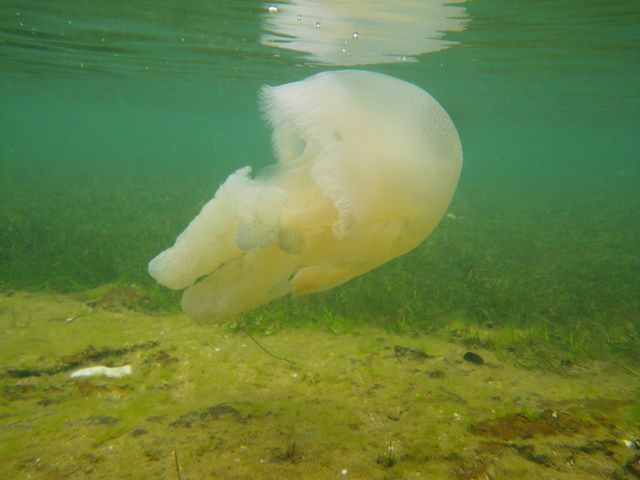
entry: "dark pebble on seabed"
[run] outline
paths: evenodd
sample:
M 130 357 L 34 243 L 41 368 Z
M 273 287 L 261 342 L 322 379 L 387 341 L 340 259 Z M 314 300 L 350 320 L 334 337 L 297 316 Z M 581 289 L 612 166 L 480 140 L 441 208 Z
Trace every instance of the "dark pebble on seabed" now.
M 475 364 L 480 365 L 484 364 L 484 359 L 479 355 L 473 352 L 469 352 L 464 353 L 463 358 L 464 360 Z

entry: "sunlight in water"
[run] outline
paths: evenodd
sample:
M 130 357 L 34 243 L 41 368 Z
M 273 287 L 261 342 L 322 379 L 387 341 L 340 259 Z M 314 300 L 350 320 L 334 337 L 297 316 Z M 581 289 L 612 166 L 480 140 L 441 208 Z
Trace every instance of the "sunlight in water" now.
M 415 61 L 415 56 L 448 48 L 456 43 L 444 39 L 446 32 L 458 32 L 464 30 L 468 21 L 466 8 L 454 4 L 464 3 L 459 0 L 447 2 L 440 0 L 406 0 L 399 2 L 389 2 L 382 0 L 344 2 L 339 0 L 318 2 L 307 0 L 294 0 L 290 2 L 273 2 L 267 6 L 263 20 L 264 33 L 261 39 L 263 45 L 291 50 L 304 53 L 309 62 L 326 65 L 359 65 Z

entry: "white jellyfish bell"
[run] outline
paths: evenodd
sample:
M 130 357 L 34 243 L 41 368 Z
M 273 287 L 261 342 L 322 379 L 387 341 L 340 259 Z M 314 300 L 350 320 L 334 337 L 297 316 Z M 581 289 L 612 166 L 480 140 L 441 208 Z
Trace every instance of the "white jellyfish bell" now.
M 413 84 L 382 74 L 363 71 L 344 70 L 320 73 L 301 81 L 261 90 L 261 100 L 264 116 L 273 130 L 273 146 L 278 163 L 251 179 L 251 167 L 245 167 L 230 175 L 170 248 L 161 253 L 149 263 L 149 273 L 161 284 L 173 289 L 186 289 L 181 302 L 184 311 L 199 321 L 219 322 L 290 293 L 298 295 L 330 289 L 415 248 L 430 234 L 445 213 L 457 185 L 462 163 L 462 149 L 457 131 L 445 110 L 426 92 Z

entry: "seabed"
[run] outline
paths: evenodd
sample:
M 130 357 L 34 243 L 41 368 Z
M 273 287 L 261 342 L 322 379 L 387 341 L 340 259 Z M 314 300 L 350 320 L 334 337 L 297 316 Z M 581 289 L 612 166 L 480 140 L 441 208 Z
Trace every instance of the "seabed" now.
M 253 335 L 263 348 L 286 361 L 269 356 L 247 333 L 223 326 L 201 327 L 182 314 L 155 315 L 126 309 L 116 301 L 90 301 L 78 294 L 14 293 L 0 296 L 0 479 L 333 479 L 507 479 L 566 480 L 640 478 L 640 451 L 635 443 L 640 417 L 639 372 L 612 359 L 567 361 L 554 368 L 533 365 L 514 349 L 483 348 L 481 342 L 472 348 L 452 331 L 434 336 L 399 334 L 371 327 L 338 334 L 328 329 L 284 329 L 271 335 Z M 122 378 L 69 378 L 72 371 L 96 365 L 115 366 L 131 365 L 133 374 Z

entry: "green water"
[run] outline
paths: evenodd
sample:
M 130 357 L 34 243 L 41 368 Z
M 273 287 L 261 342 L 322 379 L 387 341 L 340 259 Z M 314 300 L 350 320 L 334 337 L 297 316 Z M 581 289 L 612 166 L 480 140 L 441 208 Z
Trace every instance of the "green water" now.
M 417 334 L 450 335 L 454 342 L 498 352 L 519 352 L 527 367 L 549 368 L 589 361 L 621 361 L 636 383 L 640 353 L 640 7 L 639 1 L 521 1 L 478 0 L 464 4 L 464 29 L 443 34 L 450 48 L 390 63 L 354 66 L 399 77 L 425 89 L 445 107 L 460 133 L 464 154 L 462 177 L 448 214 L 430 237 L 414 251 L 333 290 L 299 298 L 285 298 L 246 314 L 215 332 L 235 335 L 241 325 L 257 335 L 291 331 L 297 342 L 281 347 L 291 356 L 301 355 L 305 329 L 346 336 L 371 327 L 413 340 Z M 115 285 L 136 292 L 125 303 L 133 316 L 178 314 L 179 295 L 155 284 L 146 271 L 149 260 L 170 245 L 229 174 L 246 164 L 258 168 L 273 163 L 269 132 L 261 118 L 257 102 L 259 87 L 297 81 L 320 71 L 338 68 L 307 61 L 302 54 L 260 44 L 267 4 L 255 1 L 42 2 L 22 0 L 0 4 L 0 291 L 8 298 L 25 293 L 61 293 L 86 302 Z M 1 370 L 27 367 L 87 348 L 139 343 L 136 334 L 152 341 L 172 330 L 168 321 L 146 335 L 132 323 L 118 325 L 118 334 L 100 336 L 80 331 L 64 345 L 64 333 L 54 335 L 58 346 L 50 351 L 36 340 L 47 330 L 46 309 L 20 307 L 45 317 L 32 324 L 7 305 Z M 265 409 L 282 410 L 299 423 L 305 404 L 272 405 L 264 395 Z M 207 336 L 180 317 L 180 335 L 166 341 L 178 346 L 189 334 Z M 352 478 L 418 478 L 405 473 L 396 476 L 382 453 L 382 473 Z M 373 347 L 360 338 L 358 363 L 391 347 Z M 637 404 L 625 410 L 627 434 L 638 433 Z M 184 399 L 191 410 L 202 407 L 195 392 L 182 391 L 173 401 Z M 42 475 L 33 467 L 34 479 L 76 474 L 62 468 Z M 287 433 L 276 457 L 295 456 Z M 282 478 L 330 478 L 309 471 L 300 477 L 285 469 Z M 39 444 L 18 442 L 4 453 Z M 589 396 L 588 387 L 576 387 L 575 397 Z M 181 369 L 182 379 L 205 372 Z M 171 446 L 146 449 L 171 455 Z M 171 354 L 191 358 L 185 346 Z M 383 378 L 391 378 L 392 367 L 385 364 Z M 28 416 L 28 411 L 12 407 L 12 414 Z M 178 418 L 189 409 L 163 413 Z M 170 459 L 166 478 L 176 478 Z M 176 371 L 170 370 L 163 377 L 169 384 Z M 145 405 L 143 394 L 130 409 Z M 450 477 L 474 479 L 473 472 Z M 259 361 L 261 352 L 242 361 Z M 219 478 L 253 478 L 228 474 Z M 16 399 L 4 396 L 4 407 Z M 161 414 L 150 408 L 144 415 Z M 241 388 L 248 398 L 252 388 Z
M 612 328 L 611 341 L 638 344 L 640 174 L 638 128 L 640 120 L 640 9 L 636 2 L 529 2 L 515 9 L 496 1 L 468 3 L 466 30 L 447 34 L 454 47 L 419 57 L 417 62 L 374 65 L 367 68 L 414 82 L 433 94 L 450 113 L 461 135 L 465 160 L 461 182 L 450 211 L 457 220 L 445 219 L 433 235 L 413 253 L 327 294 L 279 304 L 296 323 L 308 310 L 330 309 L 333 314 L 381 323 L 405 322 L 427 328 L 458 314 L 476 322 L 544 324 L 563 336 L 565 327 L 578 324 L 588 337 L 597 328 Z M 258 2 L 135 4 L 57 3 L 19 2 L 2 6 L 1 69 L 0 285 L 3 290 L 80 290 L 114 282 L 138 284 L 154 292 L 150 308 L 176 308 L 175 297 L 154 286 L 146 271 L 147 260 L 169 245 L 231 171 L 248 164 L 258 167 L 273 163 L 268 132 L 258 115 L 257 96 L 259 86 L 297 80 L 328 67 L 302 63 L 298 54 L 261 46 L 259 40 L 265 7 Z M 588 342 L 602 343 L 601 332 Z

